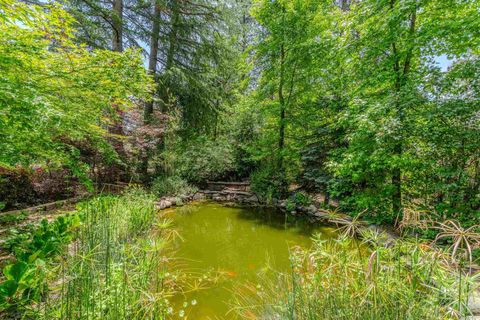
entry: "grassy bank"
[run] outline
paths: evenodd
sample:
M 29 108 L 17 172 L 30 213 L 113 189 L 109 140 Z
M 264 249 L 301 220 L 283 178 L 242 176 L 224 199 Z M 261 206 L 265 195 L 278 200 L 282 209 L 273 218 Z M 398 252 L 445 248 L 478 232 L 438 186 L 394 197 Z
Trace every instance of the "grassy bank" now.
M 3 269 L 7 279 L 0 285 L 0 291 L 3 295 L 2 310 L 4 316 L 15 318 L 25 317 L 39 319 L 164 319 L 168 309 L 168 297 L 173 290 L 173 284 L 166 275 L 170 260 L 169 243 L 174 234 L 170 226 L 170 222 L 160 217 L 154 207 L 153 197 L 140 190 L 133 189 L 120 196 L 101 196 L 79 204 L 77 211 L 67 217 L 62 217 L 51 223 L 45 221 L 28 235 L 23 235 L 21 239 L 13 239 L 12 248 L 14 255 L 14 261 Z M 12 281 L 16 281 L 15 290 L 7 291 Z M 36 245 L 40 239 L 52 240 L 42 245 Z

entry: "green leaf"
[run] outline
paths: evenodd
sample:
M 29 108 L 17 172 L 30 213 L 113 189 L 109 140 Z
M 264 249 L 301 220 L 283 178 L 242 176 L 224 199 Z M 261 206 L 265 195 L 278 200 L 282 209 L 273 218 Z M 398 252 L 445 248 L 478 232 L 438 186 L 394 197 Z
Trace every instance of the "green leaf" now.
M 14 263 L 16 264 L 6 266 L 3 271 L 4 274 L 8 280 L 13 280 L 17 283 L 21 281 L 22 277 L 24 276 L 28 269 L 28 264 L 22 261 L 20 262 Z
M 14 296 L 16 292 L 18 287 L 18 283 L 14 280 L 6 280 L 0 284 L 0 303 L 2 299 L 2 298 Z

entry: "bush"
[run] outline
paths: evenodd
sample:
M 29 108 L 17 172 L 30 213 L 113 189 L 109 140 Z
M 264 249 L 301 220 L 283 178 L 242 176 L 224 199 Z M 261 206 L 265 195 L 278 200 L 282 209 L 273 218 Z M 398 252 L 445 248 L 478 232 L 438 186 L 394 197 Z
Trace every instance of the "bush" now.
M 178 153 L 176 157 L 178 162 L 176 168 L 179 175 L 192 183 L 198 184 L 210 180 L 218 180 L 227 178 L 229 174 L 235 170 L 235 161 L 232 146 L 225 140 L 220 140 L 214 141 L 201 137 L 192 142 L 187 145 L 180 146 L 176 153 Z
M 285 181 L 285 177 L 272 167 L 265 167 L 262 169 L 258 170 L 251 175 L 251 190 L 256 193 L 259 198 L 264 202 L 270 203 L 274 199 L 281 199 L 286 195 L 287 191 L 287 185 Z
M 153 181 L 152 188 L 152 192 L 159 196 L 169 196 L 186 195 L 194 193 L 198 190 L 187 182 L 187 181 L 178 176 L 169 176 L 171 177 L 164 176 L 160 176 Z
M 313 203 L 312 199 L 311 198 L 308 194 L 301 192 L 297 192 L 292 196 L 292 200 L 298 205 L 304 206 L 308 206 Z
M 4 210 L 19 209 L 33 205 L 52 201 L 56 201 L 74 196 L 76 192 L 80 190 L 79 180 L 73 177 L 73 173 L 64 168 L 43 168 L 39 167 L 34 169 L 28 168 L 20 168 L 8 169 L 0 166 L 0 211 Z
M 0 167 L 0 197 L 1 201 L 0 210 L 7 210 L 24 207 L 26 205 L 34 203 L 37 199 L 37 195 L 34 189 L 33 178 L 33 170 L 29 170 L 21 168 L 19 169 L 8 169 Z
M 48 289 L 48 267 L 53 258 L 63 252 L 74 236 L 74 230 L 79 226 L 80 220 L 77 215 L 71 215 L 67 216 L 61 216 L 52 222 L 43 219 L 39 226 L 33 226 L 19 233 L 12 230 L 13 235 L 6 241 L 6 247 L 14 256 L 17 262 L 6 265 L 3 269 L 3 280 L 0 284 L 0 316 L 7 315 L 9 311 L 22 312 L 32 302 L 38 303 L 47 295 Z
M 313 203 L 313 201 L 309 195 L 302 192 L 297 192 L 290 196 L 287 200 L 286 204 L 286 208 L 288 211 L 292 211 L 296 209 L 296 207 L 301 206 L 305 207 L 308 206 Z

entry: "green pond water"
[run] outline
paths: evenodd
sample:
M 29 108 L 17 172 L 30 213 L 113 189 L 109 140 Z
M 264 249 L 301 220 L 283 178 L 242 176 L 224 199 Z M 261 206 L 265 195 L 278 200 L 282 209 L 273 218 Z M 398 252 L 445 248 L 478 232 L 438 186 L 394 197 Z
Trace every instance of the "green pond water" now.
M 337 236 L 333 228 L 310 223 L 287 217 L 278 211 L 227 207 L 213 203 L 202 203 L 188 205 L 174 210 L 171 215 L 175 223 L 175 227 L 183 239 L 177 243 L 176 254 L 182 267 L 195 274 L 221 275 L 216 282 L 208 284 L 206 289 L 198 290 L 174 297 L 172 301 L 174 318 L 179 319 L 183 318 L 199 320 L 204 319 L 236 319 L 235 312 L 230 312 L 235 291 L 247 284 L 261 283 L 260 279 L 275 279 L 275 271 L 290 271 L 289 250 L 296 245 L 307 248 L 312 244 L 310 237 L 315 233 L 320 233 L 323 238 L 328 239 Z

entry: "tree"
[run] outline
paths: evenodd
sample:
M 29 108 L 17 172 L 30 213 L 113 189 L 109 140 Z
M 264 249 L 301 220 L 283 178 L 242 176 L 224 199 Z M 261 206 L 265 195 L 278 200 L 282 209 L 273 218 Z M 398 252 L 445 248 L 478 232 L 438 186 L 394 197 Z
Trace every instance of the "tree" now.
M 145 72 L 138 52 L 129 49 L 122 53 L 100 50 L 93 50 L 75 44 L 73 36 L 75 32 L 72 28 L 73 18 L 63 10 L 55 6 L 40 6 L 28 5 L 14 1 L 5 1 L 0 10 L 0 68 L 2 75 L 0 82 L 0 147 L 2 151 L 0 158 L 0 165 L 7 166 L 38 164 L 67 165 L 78 175 L 84 174 L 79 145 L 85 142 L 112 161 L 117 157 L 107 139 L 109 135 L 107 129 L 116 115 L 116 110 L 125 110 L 134 104 L 132 97 L 143 98 L 151 83 Z
M 466 39 L 476 34 L 475 24 L 469 20 L 472 15 L 471 7 L 467 2 L 449 1 L 448 8 L 438 1 L 402 0 L 390 1 L 365 1 L 352 3 L 343 21 L 352 27 L 342 36 L 348 58 L 345 68 L 351 77 L 350 94 L 353 99 L 345 113 L 345 121 L 349 143 L 348 148 L 333 164 L 338 175 L 352 180 L 356 206 L 391 212 L 394 217 L 401 214 L 406 201 L 405 194 L 409 191 L 405 183 L 413 175 L 421 160 L 415 157 L 416 142 L 413 136 L 419 115 L 419 107 L 428 103 L 430 97 L 423 95 L 420 89 L 431 74 L 435 74 L 436 67 L 433 62 L 434 57 L 443 54 L 463 54 L 472 43 Z M 461 32 L 457 20 L 468 16 Z M 456 38 L 452 36 L 463 32 L 470 36 Z

